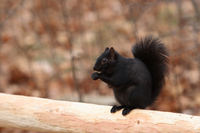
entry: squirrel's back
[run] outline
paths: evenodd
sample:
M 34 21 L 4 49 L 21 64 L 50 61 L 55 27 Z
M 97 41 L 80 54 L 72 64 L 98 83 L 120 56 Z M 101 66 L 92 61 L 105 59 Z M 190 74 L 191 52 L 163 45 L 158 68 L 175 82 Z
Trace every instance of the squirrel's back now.
M 165 82 L 165 76 L 167 76 L 169 71 L 167 65 L 169 61 L 168 57 L 168 53 L 163 43 L 160 42 L 159 39 L 154 39 L 151 37 L 147 37 L 143 40 L 137 41 L 135 45 L 133 45 L 132 50 L 134 57 L 139 59 L 145 64 L 149 71 L 151 75 L 152 80 L 152 84 L 151 99 L 150 104 L 154 102 L 159 94 Z

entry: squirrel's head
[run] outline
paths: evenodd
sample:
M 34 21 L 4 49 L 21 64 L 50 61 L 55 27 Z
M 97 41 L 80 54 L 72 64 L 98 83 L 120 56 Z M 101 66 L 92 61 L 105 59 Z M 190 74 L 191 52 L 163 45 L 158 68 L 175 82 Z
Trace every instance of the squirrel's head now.
M 116 53 L 113 47 L 110 48 L 110 49 L 107 47 L 106 47 L 104 52 L 98 57 L 96 62 L 93 68 L 94 71 L 102 72 L 111 73 L 112 68 L 111 68 L 114 64 L 115 63 Z

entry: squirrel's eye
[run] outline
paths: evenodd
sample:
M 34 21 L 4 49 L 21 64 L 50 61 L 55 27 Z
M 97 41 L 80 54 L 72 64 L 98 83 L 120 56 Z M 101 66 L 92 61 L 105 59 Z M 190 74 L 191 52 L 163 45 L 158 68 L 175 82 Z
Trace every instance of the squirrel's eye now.
M 106 58 L 105 58 L 101 61 L 105 63 L 107 60 Z

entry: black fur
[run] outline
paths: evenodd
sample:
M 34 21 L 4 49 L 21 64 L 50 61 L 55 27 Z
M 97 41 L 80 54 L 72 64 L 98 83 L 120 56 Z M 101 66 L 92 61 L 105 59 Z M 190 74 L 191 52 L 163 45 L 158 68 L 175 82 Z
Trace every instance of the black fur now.
M 167 68 L 168 58 L 167 59 L 168 54 L 164 44 L 157 39 L 152 39 L 152 37 L 146 37 L 145 39 L 138 42 L 132 47 L 132 52 L 135 58 L 126 58 L 122 56 L 118 53 L 112 48 L 106 48 L 104 53 L 98 58 L 95 64 L 93 69 L 98 72 L 93 73 L 91 77 L 94 80 L 100 79 L 105 82 L 113 89 L 116 100 L 123 106 L 114 106 L 111 110 L 111 114 L 123 108 L 122 114 L 124 115 L 128 114 L 131 110 L 135 108 L 139 108 L 143 109 L 150 105 L 155 101 L 161 90 L 164 83 L 164 79 L 168 72 L 168 66 Z

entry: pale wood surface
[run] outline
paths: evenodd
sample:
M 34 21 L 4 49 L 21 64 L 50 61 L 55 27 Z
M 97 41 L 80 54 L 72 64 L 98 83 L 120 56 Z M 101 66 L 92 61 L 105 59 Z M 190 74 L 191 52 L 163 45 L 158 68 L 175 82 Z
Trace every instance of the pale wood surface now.
M 106 133 L 129 132 L 133 133 L 138 132 L 145 132 L 149 133 L 162 132 L 183 132 L 187 133 L 190 132 L 200 132 L 200 116 L 195 116 L 175 113 L 155 111 L 134 109 L 130 114 L 126 116 L 122 116 L 121 111 L 111 115 L 110 110 L 111 106 L 106 106 L 74 102 L 60 101 L 39 98 L 23 96 L 19 96 L 0 93 L 0 127 L 14 127 L 22 129 L 38 131 L 45 132 L 64 132 L 62 133 L 71 132 L 102 132 Z

